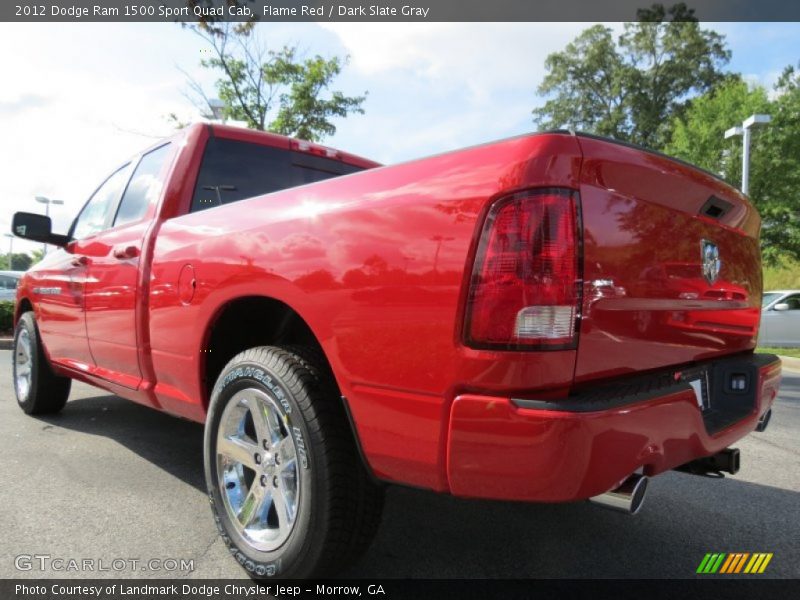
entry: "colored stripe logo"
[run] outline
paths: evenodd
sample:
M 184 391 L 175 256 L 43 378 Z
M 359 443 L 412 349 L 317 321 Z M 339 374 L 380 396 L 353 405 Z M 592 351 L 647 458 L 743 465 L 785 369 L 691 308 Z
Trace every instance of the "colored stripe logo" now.
M 707 553 L 696 570 L 696 574 L 759 574 L 764 573 L 773 556 L 773 553 Z

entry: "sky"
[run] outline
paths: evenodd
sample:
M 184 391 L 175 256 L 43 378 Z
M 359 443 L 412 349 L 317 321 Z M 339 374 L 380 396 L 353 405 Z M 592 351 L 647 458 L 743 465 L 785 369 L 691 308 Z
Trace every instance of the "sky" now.
M 166 116 L 173 112 L 186 121 L 200 116 L 187 98 L 186 72 L 203 84 L 212 97 L 215 76 L 198 65 L 206 42 L 189 30 L 167 23 L 0 24 L 0 171 L 3 183 L 0 199 L 0 230 L 8 233 L 14 211 L 42 212 L 44 206 L 33 201 L 37 195 L 66 201 L 62 207 L 52 206 L 54 231 L 62 234 L 96 186 L 128 157 L 174 131 Z M 544 101 L 535 92 L 544 75 L 545 56 L 561 49 L 590 23 L 295 23 L 271 23 L 258 27 L 271 48 L 294 43 L 307 55 L 349 55 L 350 62 L 334 86 L 348 95 L 368 94 L 364 114 L 336 120 L 337 131 L 325 144 L 388 164 L 533 131 L 531 110 Z M 725 23 L 703 25 L 725 34 L 733 55 L 728 69 L 743 73 L 750 82 L 771 86 L 785 66 L 800 61 L 800 23 Z M 39 246 L 15 238 L 14 251 L 29 251 Z M 0 253 L 9 249 L 0 243 Z

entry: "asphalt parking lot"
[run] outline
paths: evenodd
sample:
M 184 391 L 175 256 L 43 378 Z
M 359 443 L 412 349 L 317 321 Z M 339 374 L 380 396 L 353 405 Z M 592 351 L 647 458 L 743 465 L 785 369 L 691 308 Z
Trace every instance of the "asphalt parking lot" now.
M 706 552 L 771 552 L 775 555 L 763 577 L 800 578 L 800 372 L 784 372 L 784 384 L 768 430 L 741 441 L 742 467 L 739 475 L 718 480 L 671 472 L 653 479 L 643 511 L 633 518 L 581 502 L 568 505 L 532 505 L 460 500 L 421 491 L 389 487 L 383 522 L 369 554 L 345 576 L 374 578 L 395 577 L 477 578 L 516 577 L 547 578 L 569 577 L 634 578 L 691 577 Z M 16 407 L 11 382 L 11 352 L 0 350 L 0 459 L 2 477 L 0 577 L 245 577 L 217 538 L 203 488 L 202 427 L 134 404 L 86 385 L 74 384 L 70 402 L 60 415 L 44 418 L 27 417 Z M 99 559 L 108 567 L 113 559 L 194 560 L 193 572 L 142 571 L 142 567 L 79 573 L 37 569 L 17 570 L 16 556 L 36 554 L 54 558 Z

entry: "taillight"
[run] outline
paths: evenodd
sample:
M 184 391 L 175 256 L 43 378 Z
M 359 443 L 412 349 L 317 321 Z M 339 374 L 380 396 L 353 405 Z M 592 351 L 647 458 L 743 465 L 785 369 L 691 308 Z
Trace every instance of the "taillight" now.
M 482 229 L 471 279 L 466 312 L 466 344 L 475 347 L 495 347 L 507 349 L 562 349 L 574 347 L 576 326 L 580 301 L 577 194 L 571 190 L 548 188 L 517 193 L 496 201 L 490 209 Z

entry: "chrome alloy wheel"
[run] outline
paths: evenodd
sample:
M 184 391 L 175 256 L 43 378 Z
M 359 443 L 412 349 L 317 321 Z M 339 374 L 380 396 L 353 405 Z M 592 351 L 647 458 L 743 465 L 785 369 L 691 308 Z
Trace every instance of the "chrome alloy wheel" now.
M 282 545 L 289 536 L 296 520 L 300 497 L 300 476 L 297 451 L 288 416 L 277 401 L 270 395 L 258 389 L 250 388 L 237 392 L 227 404 L 221 417 L 216 443 L 218 484 L 228 516 L 235 529 L 248 544 L 260 551 L 273 551 Z
M 25 401 L 28 397 L 31 388 L 32 370 L 32 359 L 33 352 L 29 333 L 25 328 L 21 328 L 17 336 L 14 351 L 14 380 L 17 396 L 20 401 Z

